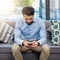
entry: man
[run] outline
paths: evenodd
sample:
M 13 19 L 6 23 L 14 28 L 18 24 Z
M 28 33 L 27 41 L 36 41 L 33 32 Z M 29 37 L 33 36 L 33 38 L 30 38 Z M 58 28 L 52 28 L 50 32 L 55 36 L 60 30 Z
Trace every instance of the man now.
M 12 52 L 15 59 L 16 60 L 23 60 L 23 57 L 21 52 L 26 51 L 30 49 L 38 52 L 41 52 L 40 58 L 38 59 L 43 60 L 47 60 L 49 55 L 50 49 L 48 45 L 46 43 L 47 39 L 46 38 L 46 34 L 45 25 L 43 21 L 42 21 L 38 18 L 34 18 L 34 11 L 35 11 L 33 7 L 24 7 L 22 11 L 23 17 L 24 18 L 22 18 L 16 23 L 15 34 L 15 42 L 16 42 L 12 47 Z

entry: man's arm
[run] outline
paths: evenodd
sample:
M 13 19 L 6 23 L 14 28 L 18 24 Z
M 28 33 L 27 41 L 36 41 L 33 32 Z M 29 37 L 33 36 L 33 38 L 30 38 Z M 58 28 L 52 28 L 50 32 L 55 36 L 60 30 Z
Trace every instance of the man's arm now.
M 14 40 L 17 44 L 22 45 L 23 41 L 24 40 L 20 39 L 21 33 L 20 28 L 21 24 L 20 21 L 18 21 L 16 22 L 15 31 Z
M 47 39 L 46 32 L 45 23 L 42 21 L 40 24 L 40 28 L 41 26 L 40 31 L 40 37 L 41 39 L 39 41 L 40 45 L 42 45 L 46 43 Z

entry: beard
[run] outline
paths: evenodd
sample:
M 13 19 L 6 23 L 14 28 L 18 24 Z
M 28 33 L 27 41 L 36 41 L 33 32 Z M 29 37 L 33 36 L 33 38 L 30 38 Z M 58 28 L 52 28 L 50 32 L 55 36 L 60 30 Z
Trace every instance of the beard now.
M 27 22 L 25 22 L 29 25 L 30 25 L 34 22 L 33 21 L 29 23 Z

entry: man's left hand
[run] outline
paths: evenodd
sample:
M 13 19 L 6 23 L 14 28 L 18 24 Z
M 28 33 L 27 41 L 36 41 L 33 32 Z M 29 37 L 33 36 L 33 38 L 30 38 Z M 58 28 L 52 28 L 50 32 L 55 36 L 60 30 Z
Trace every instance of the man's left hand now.
M 29 47 L 34 48 L 38 46 L 38 41 L 33 41 L 31 46 Z

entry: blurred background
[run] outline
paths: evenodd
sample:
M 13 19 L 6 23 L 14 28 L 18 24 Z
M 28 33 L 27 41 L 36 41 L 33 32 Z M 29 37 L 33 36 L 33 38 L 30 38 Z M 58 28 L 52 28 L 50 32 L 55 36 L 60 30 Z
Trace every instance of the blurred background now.
M 35 18 L 38 18 L 39 17 L 43 20 L 60 20 L 60 0 L 0 0 L 0 20 L 13 20 L 14 21 L 13 17 L 14 18 L 18 16 L 21 17 L 22 17 L 22 13 L 21 12 L 23 7 L 28 6 L 33 6 L 35 9 Z

